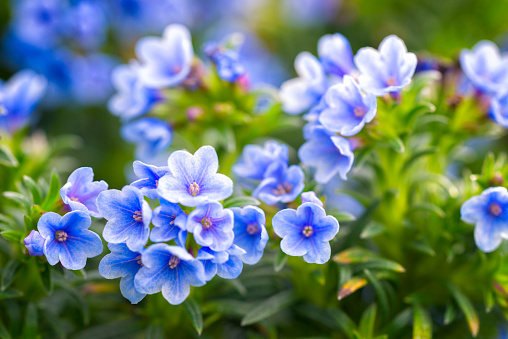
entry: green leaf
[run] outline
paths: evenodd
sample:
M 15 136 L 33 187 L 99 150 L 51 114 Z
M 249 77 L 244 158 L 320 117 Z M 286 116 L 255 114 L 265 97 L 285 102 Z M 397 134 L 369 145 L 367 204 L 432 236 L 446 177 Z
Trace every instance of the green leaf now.
M 237 207 L 242 207 L 248 205 L 253 205 L 255 206 L 260 205 L 260 201 L 252 197 L 246 196 L 241 196 L 239 197 L 234 197 L 226 200 L 223 205 L 225 209 L 226 208 Z
M 448 287 L 456 301 L 459 307 L 464 314 L 468 324 L 471 333 L 473 337 L 476 337 L 478 333 L 480 324 L 478 316 L 471 302 L 457 287 L 450 283 L 449 282 Z
M 29 189 L 32 195 L 34 205 L 35 204 L 40 204 L 42 199 L 41 196 L 40 187 L 39 189 L 38 185 L 31 177 L 24 175 L 23 178 L 23 182 L 25 186 Z
M 7 264 L 5 268 L 3 269 L 2 274 L 0 285 L 0 291 L 4 291 L 9 287 L 12 282 L 17 271 L 20 266 L 20 262 L 16 259 L 11 259 Z
M 444 324 L 447 325 L 454 321 L 454 320 L 456 317 L 456 309 L 453 305 L 452 303 L 448 303 L 445 311 L 444 320 Z
M 424 156 L 436 153 L 439 149 L 437 148 L 431 148 L 424 150 L 420 151 L 413 153 L 413 154 L 404 164 L 401 171 L 404 172 L 408 170 L 411 166 L 413 164 L 418 160 Z
M 22 238 L 25 233 L 24 232 L 16 231 L 5 231 L 0 234 L 3 236 L 3 237 L 13 243 L 18 244 L 20 243 Z
M 393 261 L 387 259 L 381 258 L 371 258 L 364 263 L 359 265 L 358 268 L 359 270 L 368 269 L 387 270 L 396 272 L 403 273 L 405 272 L 405 268 L 399 264 Z
M 389 309 L 388 297 L 379 280 L 367 269 L 366 270 L 365 268 L 364 273 L 369 283 L 373 287 L 376 292 L 381 308 L 382 313 L 381 314 L 384 320 L 388 317 Z
M 5 145 L 0 145 L 0 164 L 10 167 L 16 167 L 20 164 L 16 158 L 9 148 Z
M 244 316 L 241 322 L 241 325 L 244 326 L 256 323 L 269 317 L 281 310 L 287 307 L 294 302 L 295 296 L 293 291 L 284 291 L 278 294 L 277 294 L 262 302 Z
M 330 308 L 329 313 L 335 321 L 338 326 L 342 331 L 348 338 L 353 338 L 353 333 L 356 329 L 356 325 L 346 313 L 339 309 L 335 308 L 336 309 L 331 309 Z
M 195 301 L 191 299 L 187 299 L 184 303 L 184 305 L 190 317 L 192 324 L 198 335 L 201 335 L 203 328 L 203 317 L 201 311 L 199 307 Z
M 42 282 L 44 287 L 47 292 L 51 292 L 53 289 L 53 282 L 51 270 L 49 267 L 47 267 L 40 273 Z
M 25 321 L 22 334 L 22 338 L 25 339 L 29 339 L 36 338 L 37 334 L 37 311 L 36 307 L 34 303 L 29 303 L 27 307 L 25 318 Z
M 413 311 L 413 339 L 432 339 L 432 324 L 430 316 L 427 311 L 420 306 L 414 306 Z
M 444 218 L 446 214 L 442 209 L 435 205 L 430 203 L 422 203 L 414 205 L 413 205 L 410 211 L 412 214 L 416 211 L 426 211 L 434 213 L 436 215 L 441 218 Z
M 7 329 L 1 320 L 0 318 L 0 338 L 3 339 L 10 339 L 12 338 Z
M 0 291 L 0 300 L 3 299 L 9 299 L 19 297 L 23 295 L 23 293 L 19 291 L 12 289 L 8 289 L 4 291 Z
M 53 170 L 51 176 L 51 178 L 48 192 L 44 200 L 41 205 L 41 208 L 46 211 L 51 210 L 54 205 L 60 198 L 60 193 L 59 193 L 61 186 L 60 180 L 56 171 L 57 170 Z
M 331 213 L 332 216 L 336 218 L 339 223 L 341 222 L 352 221 L 356 220 L 356 218 L 354 215 L 344 212 L 337 212 L 335 213 Z
M 17 192 L 13 192 L 7 191 L 8 192 L 3 192 L 3 196 L 8 199 L 18 204 L 22 207 L 28 212 L 30 211 L 31 203 L 23 194 Z
M 361 240 L 362 239 L 366 239 L 375 237 L 385 232 L 386 228 L 383 224 L 373 221 L 371 221 L 365 228 L 360 235 Z
M 374 302 L 374 304 L 372 304 L 366 309 L 362 315 L 360 322 L 358 331 L 362 336 L 362 338 L 369 339 L 373 338 L 374 336 L 374 329 L 377 311 L 377 306 Z
M 407 308 L 394 317 L 393 319 L 388 325 L 385 331 L 382 331 L 387 334 L 389 338 L 396 338 L 400 337 L 398 334 L 400 331 L 411 323 L 413 313 L 411 309 L 412 308 Z
M 396 137 L 394 137 L 387 140 L 387 142 L 388 146 L 394 150 L 399 153 L 404 153 L 405 151 L 405 147 L 403 142 L 400 138 Z
M 276 257 L 274 261 L 274 271 L 276 272 L 280 272 L 284 267 L 288 259 L 288 257 L 283 251 L 279 249 L 279 250 Z
M 147 329 L 145 338 L 148 339 L 164 339 L 163 329 L 162 325 L 156 325 L 150 324 Z

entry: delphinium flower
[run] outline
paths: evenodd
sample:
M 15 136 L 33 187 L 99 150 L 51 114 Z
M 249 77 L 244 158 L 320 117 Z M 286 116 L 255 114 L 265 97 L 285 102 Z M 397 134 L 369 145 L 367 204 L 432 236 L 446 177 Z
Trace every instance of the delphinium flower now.
M 187 215 L 178 204 L 172 203 L 160 198 L 160 205 L 154 209 L 152 222 L 154 226 L 150 234 L 151 241 L 156 242 L 166 242 L 177 238 L 180 232 L 186 230 Z
M 190 292 L 190 286 L 202 286 L 206 283 L 203 265 L 201 261 L 195 258 L 183 248 L 178 246 L 172 246 L 162 243 L 152 245 L 143 251 L 141 259 L 143 265 L 136 275 L 134 280 L 136 290 L 142 293 L 153 294 L 162 291 L 163 296 L 167 299 L 169 303 L 176 305 L 181 303 L 186 299 Z
M 204 51 L 207 57 L 216 65 L 217 73 L 222 80 L 230 82 L 234 82 L 238 80 L 238 78 L 246 74 L 245 68 L 239 60 L 238 46 L 233 46 L 236 48 L 230 48 L 224 43 L 219 44 L 214 42 L 208 42 L 204 47 Z M 234 40 L 234 37 L 230 38 Z
M 23 127 L 27 124 L 35 108 L 46 91 L 47 82 L 45 78 L 30 70 L 23 70 L 14 75 L 10 80 L 5 83 L 0 83 L 0 103 L 2 107 L 2 111 L 0 114 L 0 130 L 13 133 Z
M 121 277 L 120 286 L 120 290 L 123 296 L 128 299 L 131 303 L 136 304 L 144 298 L 146 294 L 136 290 L 134 282 L 134 278 L 142 266 L 141 256 L 142 252 L 132 251 L 124 243 L 117 244 L 111 243 L 107 245 L 111 252 L 102 259 L 99 265 L 99 272 L 105 279 L 113 279 Z
M 30 233 L 23 241 L 27 250 L 28 250 L 30 256 L 42 256 L 44 253 L 44 246 L 45 240 L 38 231 L 32 230 Z
M 261 258 L 269 238 L 265 225 L 266 220 L 264 211 L 258 207 L 254 206 L 245 206 L 241 208 L 231 208 L 234 215 L 234 244 L 243 249 L 247 253 L 240 255 L 240 259 L 246 264 L 253 265 L 257 263 Z
M 108 184 L 104 181 L 93 181 L 94 174 L 92 168 L 88 167 L 83 167 L 77 169 L 70 175 L 66 184 L 61 188 L 60 192 L 63 202 L 69 206 L 70 210 L 81 210 L 90 214 L 91 216 L 100 218 L 102 216 L 97 208 L 96 201 L 99 194 L 108 189 Z
M 200 249 L 196 258 L 203 262 L 205 274 L 205 280 L 208 281 L 212 279 L 216 275 L 225 279 L 236 279 L 241 273 L 243 268 L 243 264 L 240 258 L 246 251 L 237 246 L 233 245 L 228 250 L 220 252 L 216 252 L 207 247 L 203 247 Z
M 360 88 L 377 96 L 381 96 L 392 93 L 397 93 L 410 84 L 411 80 L 416 68 L 417 63 L 417 59 L 415 54 L 408 51 L 403 41 L 394 34 L 385 38 L 379 45 L 379 50 L 369 47 L 365 47 L 359 50 L 354 58 L 355 65 L 360 72 L 359 80 Z
M 112 71 L 112 81 L 113 85 L 118 92 L 109 100 L 108 107 L 112 114 L 120 117 L 124 122 L 134 118 L 141 116 L 148 112 L 153 105 L 159 101 L 163 100 L 162 95 L 159 90 L 148 87 L 141 82 L 139 78 L 139 64 L 133 60 L 129 65 L 119 65 Z
M 148 86 L 155 88 L 164 88 L 178 85 L 186 78 L 190 71 L 194 55 L 190 34 L 189 30 L 184 26 L 175 24 L 167 27 L 164 31 L 162 38 L 152 37 L 146 37 L 139 40 L 136 46 L 136 54 L 141 61 L 139 74 L 143 82 Z
M 227 250 L 233 243 L 235 237 L 233 230 L 234 222 L 233 213 L 231 210 L 223 208 L 222 204 L 215 202 L 209 202 L 197 206 L 188 216 L 186 226 L 186 231 L 193 233 L 195 241 L 200 245 L 208 247 L 212 250 L 217 252 Z
M 302 256 L 306 262 L 322 264 L 328 261 L 331 255 L 331 250 L 329 242 L 335 237 L 339 230 L 339 224 L 336 218 L 332 216 L 327 216 L 325 210 L 320 206 L 311 202 L 306 202 L 295 209 L 285 209 L 278 212 L 273 218 L 272 223 L 274 231 L 278 236 L 282 238 L 281 244 L 281 248 L 284 253 L 293 256 Z
M 149 117 L 145 117 L 127 124 L 122 127 L 120 131 L 123 138 L 125 140 L 136 145 L 136 149 L 135 154 L 138 159 L 149 161 L 169 148 L 172 142 L 173 134 L 171 127 L 165 121 L 155 118 Z
M 369 93 L 364 93 L 354 79 L 347 74 L 343 79 L 343 83 L 337 84 L 329 88 L 325 96 L 326 108 L 324 108 L 319 116 L 319 120 L 328 130 L 339 133 L 344 136 L 352 136 L 358 133 L 363 127 L 367 123 L 373 120 L 375 116 L 377 108 L 377 100 L 375 96 Z
M 206 201 L 219 201 L 228 198 L 233 192 L 233 183 L 230 178 L 222 174 L 217 173 L 219 164 L 217 154 L 214 148 L 210 146 L 204 146 L 199 149 L 193 155 L 186 151 L 177 151 L 172 153 L 168 160 L 169 172 L 159 180 L 158 192 L 161 197 L 173 203 L 179 203 L 185 206 L 195 207 Z
M 121 191 L 117 190 L 108 190 L 101 193 L 97 199 L 97 207 L 104 218 L 108 220 L 103 232 L 103 237 L 107 242 L 116 243 L 120 243 L 125 242 L 131 251 L 140 251 L 146 243 L 149 237 L 150 227 L 149 227 L 152 217 L 152 211 L 149 205 L 144 199 L 143 195 L 137 188 L 130 186 L 125 186 Z
M 294 201 L 303 190 L 304 186 L 304 173 L 300 166 L 296 165 L 289 166 L 281 161 L 270 165 L 265 173 L 264 178 L 256 188 L 252 194 L 252 196 L 257 198 L 269 205 L 273 205 L 279 202 L 286 203 Z
M 501 54 L 497 46 L 492 41 L 480 41 L 470 50 L 464 49 L 460 55 L 460 64 L 463 71 L 467 77 L 477 89 L 487 94 L 494 95 L 498 95 L 505 91 L 508 84 L 508 56 Z
M 325 35 L 318 40 L 318 54 L 321 62 L 325 70 L 328 74 L 332 74 L 341 77 L 348 74 L 354 74 L 356 71 L 353 60 L 353 53 L 349 42 L 342 34 L 337 33 Z
M 84 268 L 87 258 L 91 258 L 97 256 L 102 253 L 103 248 L 101 239 L 97 234 L 87 229 L 91 226 L 91 219 L 88 213 L 81 211 L 73 211 L 64 215 L 63 217 L 53 212 L 48 212 L 42 215 L 39 220 L 37 228 L 41 235 L 45 240 L 43 252 L 48 261 L 52 266 L 59 262 L 66 268 L 72 270 L 78 270 Z
M 491 252 L 498 248 L 503 238 L 508 238 L 508 192 L 506 188 L 502 187 L 492 187 L 483 191 L 480 195 L 474 196 L 465 202 L 461 208 L 461 217 L 464 222 L 475 225 L 474 236 L 476 244 L 481 251 L 486 252 Z
M 320 126 L 314 126 L 309 132 L 309 139 L 300 148 L 298 154 L 301 161 L 310 167 L 316 168 L 315 179 L 317 182 L 323 184 L 328 182 L 337 172 L 343 180 L 347 180 L 347 174 L 351 169 L 354 160 L 354 156 L 349 141 L 343 137 L 332 134 L 324 128 Z
M 166 166 L 162 166 L 160 167 L 147 164 L 140 161 L 134 161 L 133 165 L 134 173 L 139 179 L 130 184 L 133 186 L 139 188 L 141 192 L 147 197 L 151 199 L 157 199 L 158 197 L 157 189 L 160 178 L 167 174 L 169 172 L 169 168 Z

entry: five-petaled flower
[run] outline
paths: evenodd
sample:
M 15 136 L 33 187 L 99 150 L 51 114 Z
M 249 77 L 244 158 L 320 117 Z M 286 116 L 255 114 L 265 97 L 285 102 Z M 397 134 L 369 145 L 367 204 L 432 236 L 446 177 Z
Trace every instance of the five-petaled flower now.
M 145 117 L 138 120 L 133 121 L 123 126 L 120 131 L 122 138 L 128 142 L 136 145 L 136 149 L 135 154 L 138 159 L 146 159 L 151 160 L 164 151 L 171 145 L 173 138 L 173 133 L 169 124 L 163 120 L 151 117 Z
M 342 77 L 347 74 L 353 74 L 357 72 L 354 65 L 352 49 L 348 40 L 340 33 L 333 34 L 329 34 L 321 37 L 318 43 L 318 54 L 321 62 L 325 70 L 328 74 L 332 74 L 339 77 Z
M 88 167 L 83 167 L 77 169 L 70 175 L 66 184 L 60 189 L 60 194 L 65 204 L 69 205 L 71 210 L 81 210 L 90 214 L 91 216 L 100 218 L 102 216 L 97 207 L 96 202 L 98 195 L 102 192 L 108 189 L 108 184 L 104 181 L 93 181 L 94 174 L 92 168 Z
M 154 210 L 152 222 L 154 226 L 150 235 L 150 240 L 154 242 L 164 242 L 176 239 L 181 231 L 185 231 L 187 215 L 178 204 L 172 203 L 164 199 L 160 198 L 160 206 L 156 207 Z
M 125 242 L 131 251 L 140 251 L 145 245 L 149 237 L 150 228 L 149 227 L 152 216 L 152 211 L 149 205 L 144 199 L 143 195 L 136 187 L 126 186 L 121 190 L 108 190 L 101 193 L 97 200 L 97 205 L 99 210 L 108 221 L 103 232 L 103 237 L 107 242 L 118 243 Z
M 200 249 L 196 258 L 202 261 L 204 266 L 206 282 L 207 281 L 211 280 L 216 274 L 225 279 L 235 279 L 241 274 L 243 267 L 243 263 L 240 257 L 245 254 L 245 250 L 233 244 L 227 251 L 216 252 L 207 247 L 203 247 Z
M 158 192 L 161 197 L 173 203 L 179 203 L 185 206 L 194 207 L 206 201 L 219 201 L 228 198 L 233 192 L 233 183 L 231 179 L 225 175 L 217 173 L 219 164 L 217 154 L 215 150 L 212 146 L 204 146 L 199 149 L 193 155 L 186 151 L 176 151 L 171 154 L 168 160 L 169 172 L 159 180 Z
M 172 304 L 176 305 L 181 303 L 186 299 L 190 292 L 190 286 L 202 286 L 206 284 L 203 265 L 201 261 L 196 259 L 183 248 L 178 246 L 172 246 L 162 243 L 149 246 L 142 254 L 142 266 L 135 277 L 135 287 L 140 293 L 153 294 L 162 291 L 163 296 Z
M 165 166 L 159 167 L 152 165 L 146 164 L 140 161 L 134 161 L 133 166 L 134 171 L 135 175 L 140 179 L 130 184 L 133 186 L 139 188 L 142 193 L 147 197 L 151 199 L 157 199 L 158 197 L 157 190 L 159 179 L 169 172 L 169 168 Z
M 109 243 L 108 246 L 112 253 L 107 254 L 101 261 L 99 265 L 99 272 L 105 279 L 113 279 L 121 277 L 120 286 L 120 290 L 123 296 L 128 299 L 131 303 L 135 304 L 142 300 L 146 294 L 138 292 L 135 288 L 134 281 L 134 277 L 142 266 L 141 256 L 142 252 L 133 252 L 123 243 L 119 244 Z
M 277 162 L 288 163 L 288 149 L 286 145 L 281 145 L 273 140 L 268 140 L 263 146 L 257 145 L 246 145 L 243 150 L 241 159 L 233 166 L 233 171 L 238 177 L 255 180 L 262 180 L 267 169 L 272 163 Z
M 94 232 L 87 229 L 91 226 L 91 219 L 88 213 L 81 211 L 72 211 L 63 216 L 53 212 L 48 212 L 41 216 L 38 223 L 38 231 L 45 240 L 43 252 L 50 264 L 54 265 L 60 262 L 63 267 L 72 270 L 78 270 L 85 267 L 87 258 L 91 258 L 100 255 L 103 250 L 102 239 Z
M 480 195 L 474 196 L 465 202 L 461 208 L 461 217 L 464 222 L 471 224 L 475 224 L 474 236 L 476 244 L 481 251 L 486 252 L 492 252 L 501 244 L 502 238 L 508 238 L 508 192 L 506 188 L 502 187 L 492 187 L 483 191 Z
M 297 210 L 291 209 L 285 209 L 277 213 L 273 218 L 272 222 L 275 233 L 282 238 L 281 244 L 281 248 L 284 253 L 293 256 L 302 256 L 306 262 L 322 264 L 326 262 L 330 259 L 331 251 L 329 241 L 335 237 L 339 230 L 339 222 L 332 216 L 327 216 L 325 211 L 321 206 L 308 202 L 299 206 Z
M 302 169 L 297 165 L 293 165 L 288 167 L 286 163 L 278 162 L 269 166 L 266 171 L 264 178 L 252 194 L 252 196 L 257 198 L 269 205 L 274 205 L 280 202 L 286 203 L 294 201 L 303 190 L 304 186 L 304 174 Z
M 231 209 L 234 215 L 234 229 L 233 229 L 235 236 L 233 243 L 247 252 L 239 257 L 245 264 L 253 265 L 257 263 L 261 258 L 269 238 L 265 225 L 266 220 L 264 211 L 258 207 L 249 205 L 241 208 L 236 207 Z

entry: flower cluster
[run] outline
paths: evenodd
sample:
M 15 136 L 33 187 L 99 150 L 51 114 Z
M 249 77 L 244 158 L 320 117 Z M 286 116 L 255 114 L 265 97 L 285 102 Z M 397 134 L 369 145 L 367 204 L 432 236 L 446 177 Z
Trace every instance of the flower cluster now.
M 254 264 L 259 261 L 268 240 L 264 212 L 255 206 L 245 206 L 241 208 L 224 208 L 220 202 L 233 194 L 233 181 L 225 175 L 218 173 L 218 159 L 215 149 L 210 146 L 203 146 L 193 154 L 183 151 L 174 151 L 169 158 L 167 167 L 158 167 L 138 161 L 134 162 L 134 170 L 139 179 L 121 190 L 106 190 L 97 197 L 97 208 L 108 221 L 104 229 L 103 236 L 112 252 L 105 256 L 99 266 L 100 274 L 109 279 L 122 277 L 120 285 L 122 294 L 133 303 L 139 302 L 145 295 L 160 292 L 172 304 L 181 304 L 190 293 L 190 286 L 202 286 L 216 275 L 226 279 L 234 279 L 242 272 L 243 263 Z M 153 211 L 145 197 L 160 203 Z
M 101 217 L 96 205 L 96 201 L 99 194 L 108 189 L 108 184 L 103 181 L 93 181 L 93 170 L 87 166 L 76 170 L 70 175 L 68 181 L 60 190 L 61 197 L 67 208 L 72 211 L 62 216 L 53 212 L 48 212 L 41 216 L 37 225 L 38 231 L 32 230 L 30 234 L 24 239 L 24 243 L 31 256 L 39 256 L 44 255 L 50 264 L 54 265 L 60 262 L 63 267 L 72 270 L 78 270 L 85 267 L 87 258 L 91 258 L 100 255 L 104 249 L 99 235 L 89 229 L 92 221 L 90 216 Z

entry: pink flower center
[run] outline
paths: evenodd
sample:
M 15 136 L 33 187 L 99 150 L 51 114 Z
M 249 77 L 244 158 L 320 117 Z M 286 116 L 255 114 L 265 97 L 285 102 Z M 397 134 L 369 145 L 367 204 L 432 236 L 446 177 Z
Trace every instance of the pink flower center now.
M 302 232 L 305 237 L 310 237 L 313 233 L 313 227 L 311 226 L 305 226 Z
M 143 220 L 142 213 L 141 211 L 136 211 L 134 215 L 133 216 L 134 220 L 138 221 L 139 222 Z
M 367 112 L 367 110 L 363 107 L 356 107 L 354 110 L 354 115 L 359 118 L 363 118 Z
M 177 267 L 180 261 L 181 260 L 177 257 L 173 255 L 170 259 L 169 264 L 170 268 L 173 269 Z
M 257 224 L 253 223 L 247 226 L 247 233 L 251 234 L 249 235 L 257 234 L 259 231 L 259 226 Z
M 189 186 L 188 190 L 190 195 L 191 194 L 193 196 L 197 196 L 199 194 L 200 190 L 200 185 L 195 182 L 194 182 Z
M 210 228 L 213 224 L 210 218 L 208 217 L 203 217 L 201 221 L 202 226 L 206 229 Z
M 390 77 L 386 82 L 388 86 L 396 86 L 396 82 L 394 78 L 392 77 Z
M 491 214 L 495 216 L 499 216 L 502 212 L 502 207 L 497 203 L 493 202 L 489 205 L 488 209 Z
M 278 196 L 290 193 L 293 187 L 291 184 L 287 183 L 282 183 L 284 184 L 278 184 L 276 188 L 274 190 L 273 188 L 273 193 Z

